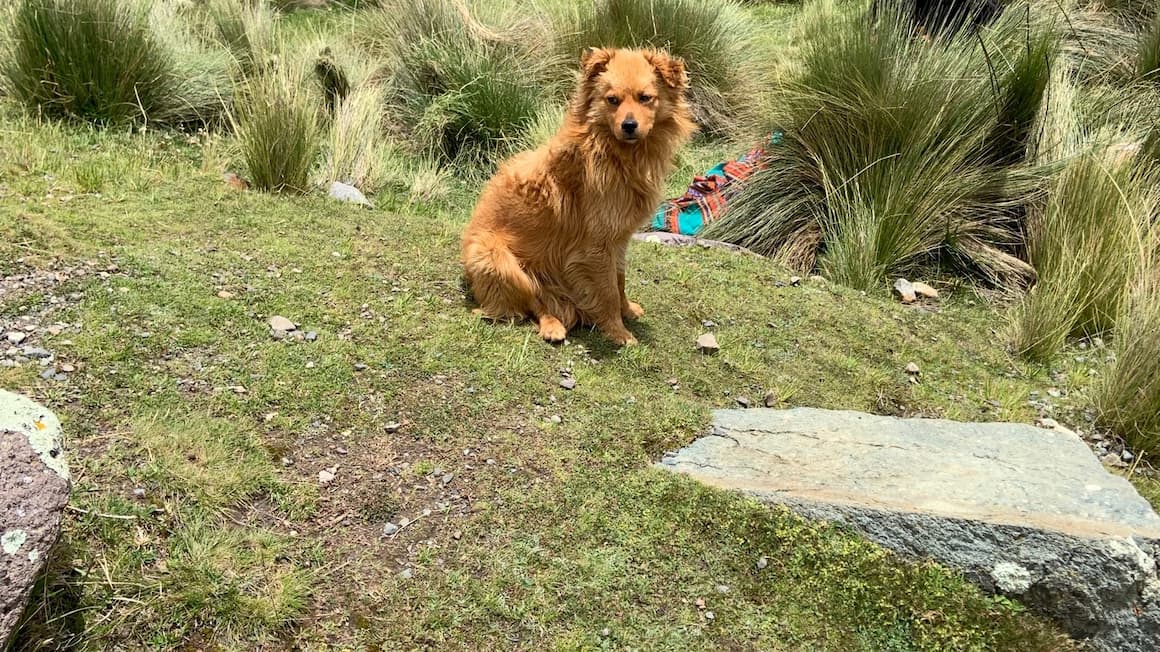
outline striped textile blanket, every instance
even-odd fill
[[[702,175],[695,177],[682,196],[665,201],[657,210],[649,230],[696,236],[706,224],[721,217],[733,197],[746,179],[764,166],[764,156],[765,146],[760,146],[751,150],[736,160],[728,161],[719,164]],[[781,142],[782,132],[774,132],[768,142],[775,145]]]

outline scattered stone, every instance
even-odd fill
[[[305,368],[309,369],[313,369],[315,367],[315,363],[312,361],[307,361],[305,364]]]
[[[611,629],[606,627],[601,630],[601,636],[605,638],[607,638],[611,636]]]
[[[1059,398],[1062,396],[1062,392],[1056,388],[1048,388],[1047,393],[1051,398]]]
[[[21,355],[31,359],[48,359],[53,357],[52,353],[44,348],[38,347],[25,346],[20,351]]]
[[[765,569],[768,565],[769,561],[767,556],[760,556],[756,564],[757,569],[761,570]]]
[[[441,480],[441,484],[445,486],[449,484],[453,481],[454,477],[453,473],[447,473],[442,476]]]
[[[1119,455],[1111,452],[1104,454],[1100,459],[1101,463],[1108,466],[1119,468],[1125,467],[1127,466]]]
[[[24,332],[18,331],[13,331],[6,334],[6,338],[9,343],[13,345],[19,345],[25,340],[27,336]]]
[[[398,532],[401,528],[397,525],[391,522],[387,522],[383,528],[383,536],[392,536]]]
[[[385,429],[386,433],[391,434],[398,432],[401,428],[402,424],[398,422],[392,422],[385,425]]]
[[[271,336],[275,341],[279,341],[284,339],[287,335],[286,331],[278,330],[271,330]]]
[[[723,249],[734,252],[757,256],[756,253],[734,244],[718,241],[702,239],[686,235],[663,232],[643,232],[633,234],[632,239],[657,244],[682,247],[689,246],[699,246],[706,249],[715,248]]]
[[[706,319],[707,320],[702,320],[701,324],[702,324],[703,328],[710,329],[714,328],[718,325],[714,321]]]
[[[23,396],[0,390],[0,503],[4,504],[0,512],[0,649],[4,646],[22,615],[28,596],[49,559],[49,553],[59,536],[61,516],[68,502],[70,478],[63,450],[60,423],[50,411]]]
[[[405,568],[399,575],[401,579],[408,580],[413,578],[413,572],[411,568]]]
[[[234,190],[241,191],[247,190],[249,186],[248,182],[247,182],[238,175],[232,172],[225,172],[223,175],[223,179],[227,186]]]
[[[735,398],[735,401],[741,408],[746,409],[750,407],[751,405],[750,399],[744,396],[739,396]]]
[[[328,193],[329,197],[338,201],[353,203],[373,209],[373,205],[360,190],[351,185],[336,181],[331,184]]]
[[[705,600],[702,598],[697,598],[694,603],[697,608],[700,609],[704,609],[706,605]]]
[[[770,391],[765,394],[763,401],[764,406],[768,408],[774,407],[778,402],[778,397],[775,391]]]
[[[356,363],[353,365],[355,372],[360,372],[364,371],[368,368],[366,364],[362,363]]]
[[[335,480],[336,477],[337,467],[331,467],[319,471],[318,476],[318,480],[320,484],[325,485]]]
[[[559,415],[552,415],[549,419],[550,422],[558,425],[562,423],[562,417]]]
[[[1121,452],[1121,460],[1124,462],[1132,462],[1134,458],[1134,454],[1126,449]]]
[[[566,390],[572,390],[578,385],[575,379],[571,377],[562,379],[559,383],[560,387]]]
[[[931,299],[937,299],[939,296],[939,292],[934,288],[926,283],[918,282],[911,283],[912,291],[918,296]]]
[[[906,304],[912,303],[917,299],[913,285],[907,280],[903,278],[898,278],[893,285],[894,292],[901,301]]]
[[[280,331],[287,333],[296,330],[297,326],[290,320],[282,316],[275,315],[269,318],[268,324],[272,331]]]
[[[715,619],[715,615],[713,611],[711,610],[707,610],[704,612],[704,616],[706,620],[711,621]]]
[[[802,280],[800,276],[791,276],[789,280],[790,284],[795,287],[800,285]]]
[[[730,591],[730,587],[724,584],[720,584],[715,587],[718,593],[724,594],[728,594]]]
[[[339,446],[334,451],[340,455],[346,455],[350,452],[344,447]]]
[[[318,336],[317,332],[314,331],[310,331],[305,334],[305,340],[309,342],[313,342],[317,340]]]
[[[717,353],[721,349],[714,334],[712,333],[704,333],[696,339],[696,346],[699,352],[712,355]]]
[[[452,533],[452,538],[455,540],[460,540],[462,536],[462,532],[458,530],[457,530]]]
[[[56,374],[56,370],[50,367],[41,372],[40,377],[45,380],[52,380]]]
[[[768,503],[783,505],[804,517],[836,522],[899,554],[955,567],[984,590],[1018,600],[1042,617],[1053,620],[1071,636],[1099,652],[1154,650],[1160,621],[1160,584],[1154,552],[1160,541],[1160,518],[1127,480],[1105,470],[1078,436],[1021,424],[961,423],[930,419],[901,419],[857,413],[800,408],[791,410],[716,410],[712,433],[660,461],[661,468],[684,473],[712,485],[742,491]]]
[[[143,499],[146,495],[146,490],[142,487],[136,487],[133,491],[133,496],[138,499]]]
[[[921,374],[921,370],[917,364],[913,362],[907,364],[905,369],[906,373],[912,376],[916,376]]]
[[[60,365],[60,371],[64,373],[73,373],[76,371],[76,367],[74,365],[67,363]]]
[[[217,297],[224,299],[231,299],[235,297],[235,294],[229,291],[225,290],[221,290],[217,292]]]

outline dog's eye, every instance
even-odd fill
[[[653,98],[653,96],[646,93],[642,93],[639,97],[639,102],[648,104]]]
[[[613,96],[608,96],[606,99],[609,104],[613,106],[619,105],[620,101],[619,97]]]

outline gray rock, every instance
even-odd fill
[[[33,359],[47,359],[51,358],[53,354],[49,351],[40,347],[35,347],[27,346],[21,349],[21,355]]]
[[[895,295],[904,303],[913,303],[916,299],[916,293],[914,288],[908,280],[903,278],[899,278],[894,283],[893,288]]]
[[[60,423],[50,411],[22,396],[0,390],[0,521],[0,648],[2,648],[20,618],[32,587],[48,560],[49,552],[59,536],[61,515],[68,501],[70,480],[62,446]]]
[[[749,398],[744,396],[739,396],[735,398],[735,401],[739,407],[744,408],[748,408],[751,406],[751,402]]]
[[[13,345],[19,345],[25,340],[27,336],[24,332],[18,331],[13,331],[6,334],[6,338],[9,343]]]
[[[562,379],[559,383],[560,387],[566,390],[572,390],[578,385],[575,379],[571,377]]]
[[[373,205],[360,190],[353,186],[342,182],[335,181],[331,185],[328,192],[328,196],[333,199],[343,202],[353,203],[373,209]]]
[[[697,246],[704,248],[715,248],[757,256],[758,254],[741,246],[719,241],[702,239],[690,236],[665,232],[647,232],[643,233],[636,233],[632,236],[633,240],[657,244],[680,247]]]
[[[800,408],[786,411],[761,409],[716,411],[712,433],[660,461],[661,468],[690,475],[712,485],[743,491],[770,503],[783,504],[803,516],[843,523],[894,552],[958,568],[985,591],[1013,597],[1097,650],[1127,652],[1160,650],[1160,585],[1155,558],[1160,551],[1160,518],[1126,480],[1107,472],[1076,435],[1018,424],[967,424],[939,420],[899,419],[855,413]]]
[[[317,340],[318,336],[317,332],[313,331],[308,331],[304,337],[306,341],[313,342]]]
[[[392,536],[398,532],[401,528],[397,525],[391,522],[387,522],[384,526],[383,531],[384,536]]]

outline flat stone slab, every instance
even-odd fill
[[[62,445],[60,423],[50,411],[23,396],[0,390],[0,650],[18,623],[31,590],[48,559],[48,553],[59,536],[61,515],[68,501],[70,482]]]
[[[1027,425],[891,418],[851,412],[799,408],[790,410],[716,410],[711,433],[661,460],[659,467],[691,476],[711,485],[745,492],[767,502],[785,505],[805,517],[845,523],[885,547],[908,556],[931,559],[960,570],[987,591],[1015,597],[1098,650],[1160,650],[1160,584],[1155,557],[1160,549],[1160,518],[1127,480],[1108,473],[1078,436]]]

